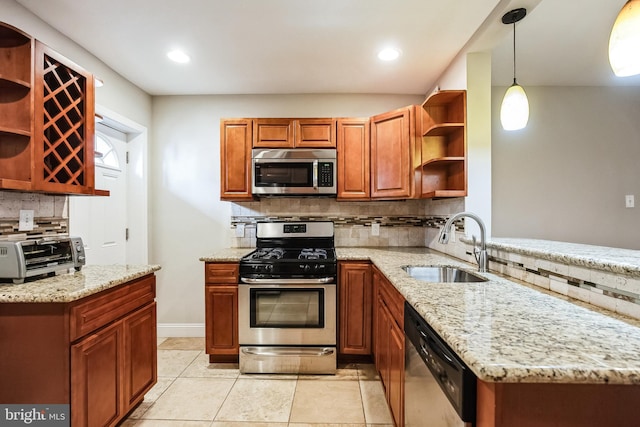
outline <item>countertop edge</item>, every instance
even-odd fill
[[[0,303],[69,303],[148,275],[160,270],[161,265],[148,265],[126,266],[86,266],[79,272],[68,273],[20,284],[0,285]]]

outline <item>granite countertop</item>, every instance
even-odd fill
[[[406,299],[452,348],[481,380],[489,382],[510,382],[622,384],[640,384],[640,323],[589,305],[491,273],[475,273],[490,279],[480,283],[426,283],[412,278],[400,267],[408,265],[450,265],[473,271],[476,267],[427,248],[360,248],[340,247],[336,249],[338,260],[369,260],[377,266]],[[224,250],[208,257],[202,257],[201,261],[237,261],[252,248]]]
[[[590,268],[640,277],[640,250],[634,250],[590,245],[555,241],[517,238],[493,238],[486,243],[488,248],[507,251],[538,258]],[[470,240],[462,238],[465,242]]]
[[[91,265],[84,266],[80,272],[67,273],[32,281],[28,281],[22,284],[0,284],[0,303],[50,303],[69,302],[77,300],[141,277],[159,270],[161,266],[155,265],[109,265],[103,266]]]

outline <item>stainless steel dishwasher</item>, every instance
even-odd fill
[[[404,329],[406,338],[405,349],[405,427],[471,427],[475,425],[476,409],[476,377],[464,363],[408,303],[405,303],[405,317]]]

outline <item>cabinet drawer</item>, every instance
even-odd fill
[[[386,278],[383,275],[378,290],[387,306],[392,316],[398,325],[403,326],[404,322],[404,298]]]
[[[71,307],[70,314],[70,340],[74,341],[83,336],[98,329],[155,299],[155,275],[149,275],[134,281],[127,285],[110,290],[96,297],[91,297],[87,300]]]
[[[205,263],[205,282],[209,284],[216,284],[218,283],[223,284],[238,283],[239,269],[239,263]]]

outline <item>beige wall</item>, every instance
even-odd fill
[[[499,108],[505,89],[494,87],[492,98],[492,183],[493,237],[527,237],[635,249],[640,249],[640,207],[625,209],[624,198],[626,194],[640,195],[640,88],[568,87],[526,87],[531,109],[529,123],[524,130],[512,132],[503,131],[499,122]]]
[[[151,147],[151,162],[154,166],[151,175],[151,210],[153,243],[150,255],[152,262],[161,264],[163,268],[158,273],[158,320],[160,324],[177,324],[177,330],[184,324],[202,324],[204,320],[204,304],[203,297],[204,267],[199,258],[231,245],[230,229],[231,203],[220,201],[219,120],[224,117],[310,117],[369,116],[411,104],[421,104],[424,96],[366,95],[223,95],[217,96],[167,96],[153,97],[153,127],[154,143]]]
[[[14,0],[0,0],[0,21],[10,24],[18,28],[54,49],[80,66],[102,79],[106,85],[96,89],[96,103],[120,114],[146,127],[150,127],[151,111],[151,97],[140,89],[122,77],[99,59],[85,50],[77,43],[51,27]]]

